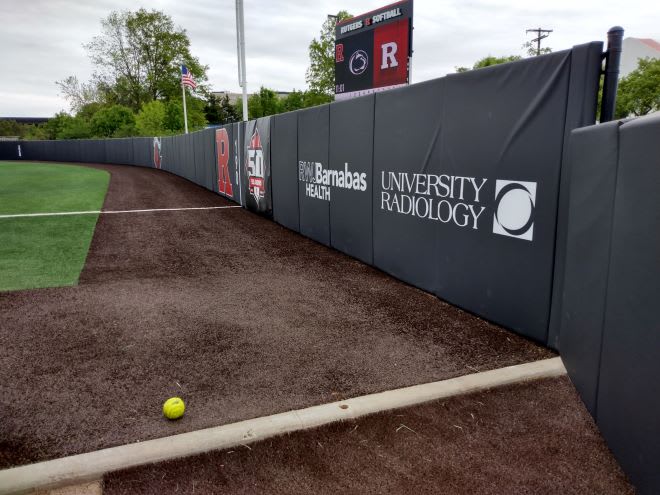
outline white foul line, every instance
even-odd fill
[[[37,213],[15,214],[0,215],[0,219],[5,218],[41,217],[50,216],[84,215],[101,214],[137,213],[142,212],[176,211],[197,210],[227,209],[234,208],[242,208],[238,205],[232,205],[230,206],[196,207],[172,208],[145,209],[123,210],[106,210],[88,211],[66,212]]]
[[[354,419],[370,414],[421,404],[426,402],[532,380],[561,376],[567,374],[560,357],[466,375],[450,379],[352,398],[342,401],[310,407],[201,430],[99,450],[87,453],[21,466],[0,471],[0,495],[23,493],[69,485],[100,478],[106,473],[150,463],[158,462],[220,449],[232,448],[275,436],[315,427],[341,420]]]

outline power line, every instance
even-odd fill
[[[554,30],[543,29],[539,27],[534,29],[526,29],[526,33],[532,32],[537,34],[537,37],[531,40],[532,43],[537,41],[537,47],[536,54],[537,56],[541,54],[541,40],[547,38]]]

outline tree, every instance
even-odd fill
[[[45,124],[25,124],[19,123],[14,120],[6,120],[4,121],[0,121],[0,136],[18,137],[25,140],[48,139],[48,135]]]
[[[31,125],[27,126],[26,133],[23,138],[27,140],[43,140],[48,139],[47,129],[46,131],[45,125],[41,124],[42,125]]]
[[[277,94],[272,90],[261,86],[259,93],[256,93],[250,96],[248,103],[249,116],[251,119],[280,113],[281,109],[281,101]]]
[[[90,122],[91,129],[94,136],[101,137],[126,137],[135,133],[135,116],[133,112],[130,108],[120,105],[114,105],[100,109],[94,114]]]
[[[229,98],[226,94],[221,100],[220,105],[222,110],[221,114],[224,123],[229,123],[241,121],[241,117],[238,112],[236,106],[231,104],[229,101]]]
[[[282,101],[274,91],[268,88],[262,86],[259,92],[251,95],[248,99],[248,119],[254,119],[265,116],[272,115],[282,112]],[[236,106],[236,110],[239,115],[242,115],[242,100],[238,100]]]
[[[205,116],[209,124],[214,125],[220,125],[239,121],[240,119],[235,107],[229,102],[228,95],[225,95],[221,98],[213,94],[209,94],[204,110]]]
[[[537,52],[538,47],[536,43],[530,40],[523,44],[522,48],[526,50],[528,56],[533,57],[539,55],[547,54],[552,52],[552,47],[544,47],[540,48],[540,53]]]
[[[489,55],[474,63],[472,69],[465,67],[456,67],[456,72],[460,73],[465,72],[472,70],[491,66],[520,60],[521,58],[520,56],[514,55],[499,57]]]
[[[646,58],[639,60],[637,68],[621,80],[618,87],[617,97],[616,114],[616,118],[623,118],[629,116],[639,116],[644,115],[656,110],[660,110],[660,59],[652,59]]]
[[[88,121],[92,121],[91,120],[95,113],[102,109],[104,105],[98,102],[92,102],[83,105],[76,113],[75,115],[83,118]]]
[[[306,108],[324,104],[328,103],[334,100],[334,96],[324,93],[313,90],[309,90],[304,93],[303,101],[304,108]]]
[[[14,136],[22,137],[25,132],[24,126],[18,123],[14,120],[9,120],[7,121],[0,121],[0,136],[7,136],[16,137]]]
[[[89,122],[81,116],[72,116],[64,112],[59,112],[43,126],[41,132],[35,132],[35,137],[47,139],[80,139],[92,137],[92,133]]]
[[[184,129],[184,119],[182,103],[182,99],[174,100],[168,101],[165,105],[165,112],[164,127],[167,132],[172,133],[181,133]],[[190,130],[197,130],[205,127],[207,123],[204,113],[204,101],[198,98],[188,97],[186,100],[187,106],[188,126]]]
[[[74,75],[58,83],[63,93],[69,100],[74,110],[91,101],[100,101],[127,106],[135,111],[139,111],[143,103],[157,99],[170,100],[180,94],[180,63],[186,64],[199,84],[198,89],[203,91],[207,67],[202,65],[190,52],[190,42],[185,30],[175,25],[170,17],[160,11],[140,9],[134,12],[113,12],[101,22],[102,34],[93,38],[91,42],[83,45],[96,68],[92,82],[80,84]]]
[[[333,96],[335,88],[335,80],[334,76],[335,62],[334,44],[335,42],[335,29],[336,23],[345,19],[352,17],[347,11],[342,10],[335,16],[329,16],[322,26],[319,39],[314,38],[309,45],[309,51],[310,65],[306,74],[306,81],[310,89],[318,93],[323,93],[329,96]]]
[[[300,109],[304,108],[304,99],[305,93],[298,90],[294,90],[282,99],[281,106],[282,111],[286,112]]]
[[[63,111],[58,113],[45,124],[45,128],[47,139],[52,140],[57,139],[57,137],[64,125],[67,120],[71,118],[71,116],[65,112]]]
[[[76,76],[69,76],[65,80],[55,82],[60,88],[62,95],[69,101],[72,112],[77,112],[85,106],[99,101],[100,97],[99,94],[98,87],[94,82],[81,83]]]
[[[93,136],[89,122],[79,116],[68,117],[70,118],[65,118],[56,136],[57,139],[85,139]]]
[[[158,100],[155,100],[150,102],[143,104],[142,108],[136,117],[136,128],[139,134],[143,136],[159,136],[165,133],[165,125],[166,107],[164,103]]]

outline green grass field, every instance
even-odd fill
[[[85,261],[98,216],[92,215],[55,216],[12,218],[0,218],[0,291],[72,285],[76,284]],[[109,181],[109,175],[106,171],[77,166],[6,162],[0,162],[0,215],[101,210]]]

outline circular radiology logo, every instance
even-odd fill
[[[495,194],[495,210],[493,224],[493,233],[532,241],[533,237],[533,230],[535,217],[536,183],[532,182],[497,180]]]
[[[363,74],[366,70],[368,66],[368,57],[366,52],[362,50],[356,50],[351,56],[349,60],[349,68],[350,72],[354,75],[359,75]]]

